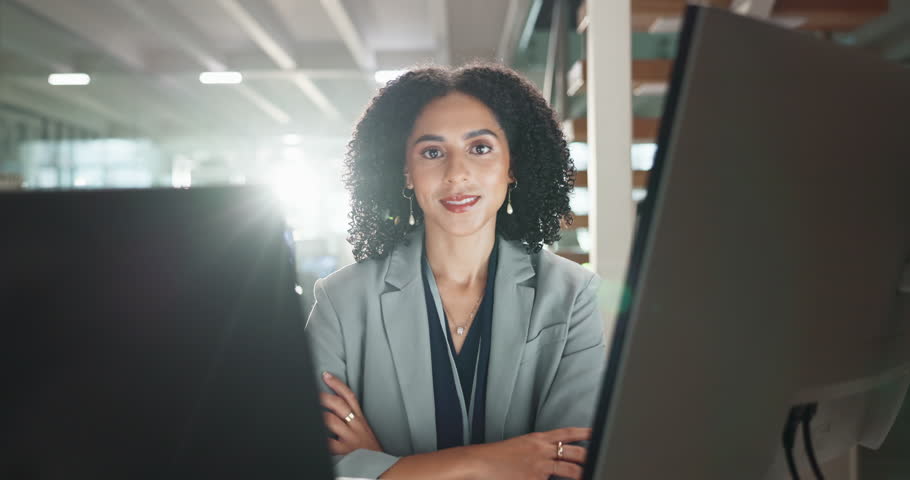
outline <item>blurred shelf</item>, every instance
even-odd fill
[[[580,228],[587,228],[589,224],[588,221],[588,215],[575,215],[571,226],[563,222],[561,228],[564,230],[572,230]]]
[[[839,31],[851,31],[888,11],[889,5],[888,0],[777,0],[772,11],[771,20],[780,24],[804,30]],[[663,32],[678,31],[681,24],[681,16],[688,2],[687,0],[631,0],[632,18],[632,29],[639,32],[658,31]],[[701,0],[701,4],[728,9],[733,5],[733,0]]]
[[[587,121],[586,117],[579,117],[563,121],[563,129],[567,142],[587,142]]]
[[[667,59],[651,59],[647,60],[633,60],[632,65],[632,79],[633,95],[639,96],[652,95],[665,95],[667,90],[672,70],[673,62]]]
[[[635,170],[632,172],[633,188],[646,188],[648,183],[649,173],[648,171]],[[578,171],[576,174],[574,187],[578,188],[581,187],[588,188],[588,171]]]
[[[575,177],[574,187],[588,187],[588,171],[577,171]]]
[[[652,143],[656,142],[660,119],[658,118],[649,118],[635,117],[633,120],[633,139],[634,143]]]
[[[796,27],[803,30],[840,31],[851,31],[889,11],[889,0],[776,0],[771,18],[804,18],[805,22]]]
[[[633,188],[646,188],[648,183],[649,171],[633,170],[632,174],[633,184]],[[579,188],[588,188],[588,171],[578,171],[576,174],[574,187]]]
[[[589,254],[584,252],[564,251],[554,251],[555,254],[580,264],[589,263]]]
[[[582,1],[577,10],[577,16],[576,14],[577,22],[576,29],[577,33],[582,34],[586,31],[589,24],[589,18],[587,14],[586,1],[582,0]]]
[[[641,59],[632,61],[632,86],[634,95],[661,95],[665,93],[672,70],[673,61],[666,59]],[[575,62],[567,72],[567,94],[572,97],[586,92],[585,84],[587,76],[587,63],[584,58]]]
[[[675,20],[681,24],[681,17],[689,1],[685,0],[631,0],[632,31],[646,32],[653,30],[652,26],[665,24],[669,20]],[[727,9],[732,5],[732,0],[707,0],[700,3],[706,5]],[[678,25],[674,27],[679,29]]]
[[[567,73],[567,95],[574,96],[585,92],[585,83],[587,76],[587,63],[585,59],[580,59],[571,66]]]
[[[633,119],[633,143],[653,143],[656,141],[659,125],[660,118],[649,118],[637,117]],[[563,125],[563,129],[567,142],[588,142],[587,121],[586,117],[579,117],[574,119],[564,121]]]

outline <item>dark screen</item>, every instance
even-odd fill
[[[305,320],[295,288],[295,271],[282,217],[271,195],[254,187],[177,190],[9,193],[0,196],[0,363],[3,394],[0,406],[0,478],[331,478],[331,469],[303,332]]]

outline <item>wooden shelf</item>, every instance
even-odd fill
[[[636,143],[652,143],[656,142],[659,126],[660,118],[651,118],[635,117],[633,120],[633,141]]]
[[[574,187],[588,187],[588,171],[576,171]]]
[[[589,218],[588,215],[574,215],[573,222],[570,226],[563,222],[560,227],[564,230],[572,230],[580,228],[587,228],[589,224],[588,221]]]
[[[651,118],[637,117],[633,119],[633,143],[652,143],[656,141],[659,125],[660,118]],[[563,128],[567,142],[586,142],[588,141],[586,116],[564,121]]]
[[[688,2],[687,0],[631,0],[632,31],[647,32],[658,20],[665,19],[680,19],[685,9]],[[732,5],[732,0],[714,0],[701,2],[702,4],[727,9]]]
[[[851,31],[873,19],[886,13],[889,9],[888,0],[776,0],[770,19],[786,22],[804,20],[796,27],[803,30],[841,31]],[[632,0],[631,5],[633,31],[647,32],[659,20],[680,19],[688,0]],[[720,8],[729,9],[733,0],[704,0],[700,3]]]
[[[648,60],[633,60],[632,65],[632,80],[633,92],[645,85],[660,85],[665,88],[668,84],[672,73],[673,61],[666,59],[652,59]]]
[[[801,17],[807,20],[797,28],[804,30],[839,31],[851,31],[868,22],[888,12],[889,8],[889,0],[776,0],[771,18],[786,18]]]
[[[642,171],[636,170],[632,172],[633,188],[646,188],[648,183],[649,173],[648,171]],[[575,187],[581,187],[588,188],[588,178],[587,171],[576,171]]]
[[[567,142],[587,142],[587,120],[585,116],[563,121],[563,129]]]
[[[673,62],[667,59],[651,59],[647,60],[633,60],[632,67],[632,82],[633,92],[644,85],[656,85],[665,87],[668,83],[671,75]],[[575,62],[567,73],[567,94],[571,96],[580,95],[586,91],[587,65],[586,60],[582,59]]]
[[[555,254],[563,257],[573,261],[580,264],[589,263],[589,254],[581,252],[566,252],[556,251]]]

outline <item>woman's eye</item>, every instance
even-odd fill
[[[482,145],[476,145],[472,147],[472,153],[479,154],[484,154],[488,153],[493,150],[491,146],[480,144]]]
[[[422,156],[429,159],[439,159],[442,155],[442,151],[437,148],[428,148],[422,152]]]

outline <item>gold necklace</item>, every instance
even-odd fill
[[[451,330],[452,325],[456,326],[455,327],[455,331],[459,336],[463,336],[465,333],[467,323],[472,321],[481,303],[483,298],[483,293],[478,298],[474,305],[471,312],[466,318],[466,322],[460,325],[453,322],[452,317],[443,303],[443,308],[447,318]]]

